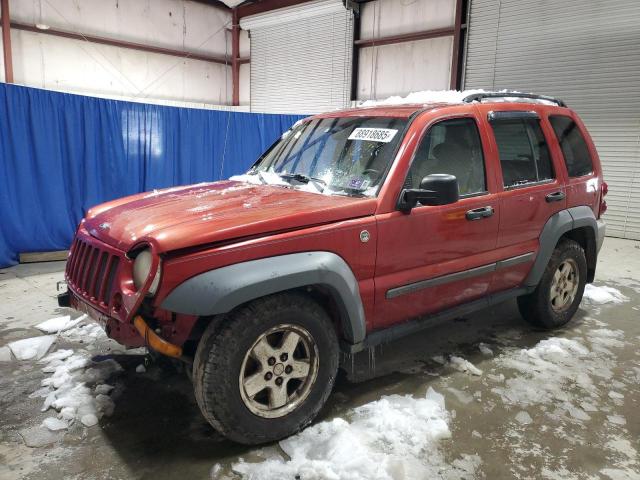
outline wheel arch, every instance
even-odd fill
[[[538,284],[555,248],[564,237],[574,240],[580,244],[584,250],[587,261],[587,282],[592,282],[594,278],[597,259],[597,240],[598,224],[592,209],[587,206],[577,206],[557,212],[545,223],[539,238],[539,250],[533,266],[522,285],[534,287]]]
[[[341,337],[349,343],[358,343],[365,339],[366,331],[366,321],[357,279],[345,261],[335,253],[319,251],[290,254],[248,261],[205,272],[189,279],[178,285],[162,302],[161,308],[178,313],[197,315],[201,317],[214,317],[227,313],[241,305],[261,297],[290,290],[305,290],[321,304],[336,321]]]

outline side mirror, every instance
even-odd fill
[[[409,211],[419,203],[423,205],[444,205],[454,203],[459,200],[459,190],[457,180],[455,176],[447,174],[431,174],[422,179],[419,189],[404,189],[401,194],[398,206],[401,211]]]

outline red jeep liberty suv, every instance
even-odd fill
[[[578,309],[586,283],[593,281],[597,256],[603,241],[606,186],[595,147],[579,116],[559,100],[534,94],[504,93],[474,93],[458,103],[384,106],[351,109],[313,116],[295,124],[244,175],[223,181],[143,193],[93,207],[78,227],[66,268],[67,292],[59,297],[60,304],[91,314],[113,339],[129,347],[143,346],[191,364],[196,399],[206,419],[224,436],[247,445],[267,442],[288,436],[311,422],[329,396],[342,358],[367,348],[514,297],[525,320],[547,329],[566,324]]]

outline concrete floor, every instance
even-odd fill
[[[584,301],[573,322],[557,332],[535,331],[520,318],[512,302],[451,322],[356,357],[356,366],[365,376],[373,370],[376,376],[355,384],[341,379],[316,423],[336,418],[350,418],[354,408],[393,394],[410,394],[422,398],[429,387],[444,395],[452,437],[436,443],[440,478],[463,478],[640,479],[640,349],[640,243],[607,238],[599,262],[595,285],[616,287],[629,301],[599,305]],[[258,462],[281,453],[277,444],[257,449],[236,445],[218,437],[201,416],[185,374],[170,367],[152,364],[144,374],[134,371],[145,359],[142,355],[124,355],[112,341],[100,340],[91,349],[96,358],[114,357],[125,370],[111,380],[116,407],[112,416],[102,418],[98,426],[87,428],[76,423],[67,431],[42,436],[41,421],[52,413],[41,413],[42,398],[31,398],[45,376],[37,362],[0,361],[0,479],[125,478],[236,478],[237,462]],[[55,283],[62,278],[63,262],[23,265],[0,271],[0,347],[14,340],[41,335],[33,326],[46,319],[69,312],[55,305]],[[553,337],[573,340],[585,346],[585,351],[559,360],[560,366],[554,376],[534,362],[540,342]],[[451,353],[464,358],[483,371],[480,376],[457,370],[446,360]],[[81,340],[61,337],[52,349],[85,347]],[[429,463],[428,452],[413,453],[412,461]],[[395,478],[412,478],[411,470],[400,470]],[[491,354],[478,348],[481,341],[492,350]],[[41,432],[32,448],[34,431]]]

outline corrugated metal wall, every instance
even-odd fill
[[[251,110],[261,112],[292,113],[316,113],[345,107],[350,104],[353,30],[353,12],[343,7],[341,0],[324,0],[285,9],[281,9],[241,20],[244,28],[250,29],[251,47],[251,69],[250,73],[251,95]]]
[[[552,95],[563,99],[581,115],[593,136],[603,163],[605,178],[609,185],[607,221],[609,235],[636,239],[640,237],[640,0],[577,0],[526,2],[519,0],[471,0],[470,18],[464,84],[465,88],[512,89]]]
[[[436,38],[410,41],[388,45],[361,47],[355,50],[358,57],[358,70],[357,100],[383,99],[395,95],[403,96],[415,91],[448,89],[450,84],[453,42],[453,35]],[[429,30],[453,27],[455,22],[455,0],[376,0],[360,4],[360,32],[359,36],[361,40],[373,40],[391,36],[407,34]]]

